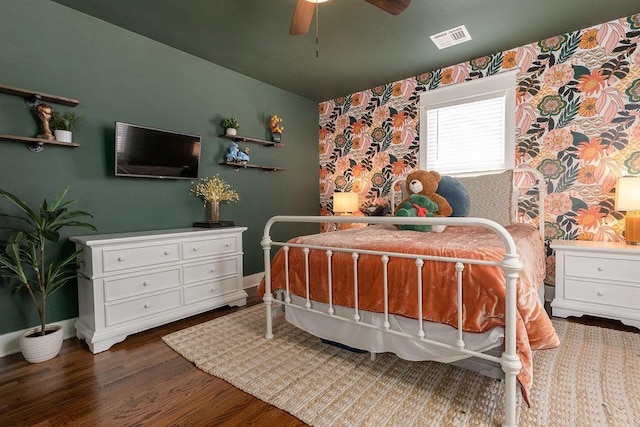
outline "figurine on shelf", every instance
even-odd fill
[[[229,152],[226,157],[226,161],[229,163],[238,163],[247,164],[250,158],[248,154],[249,150],[248,147],[243,150],[240,150],[237,143],[233,142]]]
[[[40,139],[51,140],[55,139],[51,131],[50,124],[54,111],[52,107],[46,104],[38,104],[35,109],[36,113],[39,118],[41,122],[42,133],[36,136]]]

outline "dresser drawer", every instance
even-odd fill
[[[162,244],[113,248],[105,248],[103,251],[103,263],[105,272],[116,271],[131,268],[155,265],[178,261],[180,260],[180,246],[179,242],[168,242]]]
[[[213,282],[185,287],[184,291],[185,295],[185,305],[223,295],[237,290],[237,278],[233,277]]]
[[[210,262],[194,265],[189,265],[184,267],[184,283],[187,284],[205,280],[209,280],[226,275],[237,275],[236,258]]]
[[[571,254],[567,254],[565,257],[564,271],[566,276],[580,277],[592,279],[600,279],[612,281],[623,281],[635,283],[640,283],[640,263],[638,260],[626,259],[616,259],[612,258],[584,256]]]
[[[111,326],[115,325],[169,310],[181,306],[181,294],[180,290],[171,291],[159,294],[150,295],[124,302],[105,305],[105,320],[106,326]]]
[[[104,297],[106,302],[129,297],[145,294],[161,290],[180,286],[180,267],[169,270],[156,272],[149,272],[117,278],[107,279],[104,280]]]
[[[616,285],[609,283],[604,284],[599,282],[594,282],[583,280],[577,280],[566,278],[564,284],[564,300],[580,301],[599,304],[609,305],[637,310],[640,302],[640,286],[634,286]]]
[[[238,249],[236,242],[236,238],[233,236],[229,236],[225,237],[214,238],[194,240],[185,240],[183,248],[184,253],[183,254],[184,259],[191,259],[201,257],[217,255],[236,252]]]

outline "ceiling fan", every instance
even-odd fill
[[[297,2],[290,29],[290,35],[299,35],[306,34],[310,27],[311,21],[313,17],[314,8],[316,8],[317,4],[328,0],[297,0]],[[392,15],[398,15],[406,9],[410,3],[410,0],[364,0]]]

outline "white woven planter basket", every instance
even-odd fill
[[[35,363],[42,362],[51,359],[57,355],[61,348],[63,340],[63,328],[58,325],[50,325],[45,327],[47,331],[54,331],[42,336],[28,336],[41,329],[35,328],[27,331],[22,334],[19,339],[20,348],[24,357],[28,362]]]

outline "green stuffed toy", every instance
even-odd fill
[[[412,194],[409,198],[404,200],[396,211],[395,215],[399,217],[432,217],[438,210],[438,205],[428,197],[420,194]],[[411,230],[425,232],[431,231],[431,225],[398,225],[398,228],[404,230]]]

